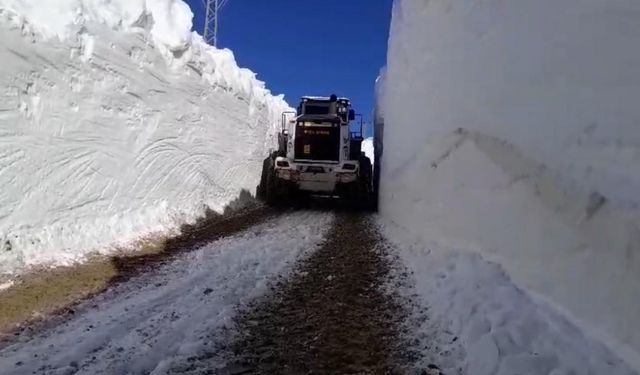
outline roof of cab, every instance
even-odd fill
[[[304,99],[318,101],[330,101],[330,97],[316,96],[302,96],[301,99]],[[350,99],[345,97],[338,97],[337,100],[340,101],[349,101],[350,103]]]

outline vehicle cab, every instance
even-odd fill
[[[335,192],[339,185],[355,182],[358,178],[359,166],[359,159],[352,157],[352,135],[350,131],[350,122],[355,119],[355,113],[351,107],[350,99],[333,96],[329,97],[316,97],[308,96],[302,97],[296,112],[296,117],[288,123],[287,136],[287,143],[285,155],[276,158],[275,168],[277,177],[295,183],[300,190],[323,193]]]

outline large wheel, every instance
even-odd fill
[[[371,162],[369,158],[363,155],[359,159],[360,169],[359,173],[358,190],[358,204],[360,208],[366,210],[370,210],[374,208],[373,183],[372,177],[373,175],[373,170]]]
[[[265,196],[265,201],[270,205],[276,205],[280,203],[281,197],[278,180],[273,167],[273,163],[272,162],[266,177]]]
[[[373,170],[371,162],[369,158],[363,155],[359,158],[360,170],[360,179],[365,185],[367,191],[371,191],[373,189],[372,180]]]
[[[283,181],[277,177],[275,169],[275,159],[279,156],[279,152],[274,152],[265,162],[264,170],[266,171],[264,178],[264,201],[268,204],[274,206],[279,206],[284,204],[291,200],[291,188],[287,181]]]
[[[256,197],[261,200],[266,201],[266,195],[267,177],[272,164],[271,161],[271,156],[264,159],[263,163],[260,182],[256,190]]]
[[[274,151],[265,159],[264,159],[261,173],[261,177],[260,182],[256,189],[256,197],[268,203],[270,199],[274,198],[275,189],[274,185],[277,184],[274,167],[275,167],[275,159],[279,156],[284,156],[282,151]],[[268,196],[271,195],[271,198]]]

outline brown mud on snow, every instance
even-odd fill
[[[0,292],[0,347],[10,341],[13,336],[42,329],[49,325],[54,325],[74,314],[75,307],[81,302],[98,294],[118,283],[125,282],[135,275],[154,270],[163,263],[169,261],[178,254],[194,250],[209,242],[232,235],[264,221],[277,213],[267,207],[255,205],[221,215],[211,211],[201,220],[193,225],[186,225],[181,228],[181,234],[173,238],[142,241],[136,253],[106,258],[96,258],[89,262],[71,267],[64,267],[31,273],[23,277],[13,286]]]
[[[221,374],[374,374],[407,373],[412,364],[401,337],[401,327],[408,313],[398,300],[385,291],[391,269],[390,261],[379,244],[381,237],[365,216],[352,213],[340,213],[324,245],[301,263],[289,279],[275,282],[271,293],[249,305],[237,318],[237,328],[239,332],[228,350],[233,357],[226,368],[216,371]]]

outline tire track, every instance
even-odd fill
[[[262,374],[266,373],[293,374],[329,373],[334,374],[381,374],[402,372],[408,364],[406,358],[400,360],[403,350],[400,332],[406,313],[398,300],[383,290],[390,277],[391,266],[382,246],[377,246],[381,238],[367,218],[356,214],[341,214],[337,220],[324,245],[301,264],[291,278],[277,282],[272,289],[272,293],[251,304],[239,314],[236,323],[239,332],[230,347],[233,357],[226,368],[217,372],[223,374]]]
[[[197,228],[169,246],[173,256],[162,258],[144,258],[122,264],[121,277],[112,278],[112,287],[95,297],[80,303],[66,314],[42,329],[25,331],[4,343],[0,342],[0,373],[8,375],[37,374],[166,374],[175,363],[180,364],[208,350],[218,338],[211,332],[219,332],[230,324],[236,306],[245,301],[268,292],[267,280],[287,271],[302,256],[313,251],[321,244],[335,217],[330,212],[290,211],[271,217],[266,208],[269,220],[259,223],[251,223],[238,217],[233,223],[226,222],[229,238],[211,241],[224,234],[212,227]],[[251,227],[239,234],[236,229],[246,226]]]

